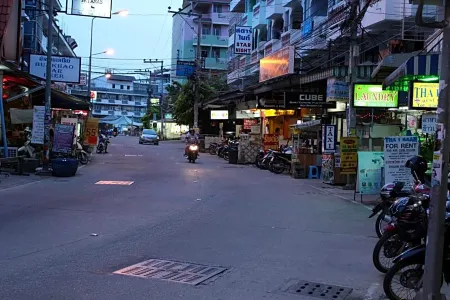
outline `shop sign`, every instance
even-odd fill
[[[260,110],[239,110],[237,111],[236,112],[236,119],[244,119],[259,118],[260,116]]]
[[[259,81],[261,82],[285,75],[294,73],[294,60],[295,52],[293,46],[288,46],[281,49],[274,53],[267,56],[260,60],[260,66]]]
[[[80,80],[81,58],[75,57],[52,56],[51,80],[55,82],[75,83],[79,84]],[[30,62],[29,73],[41,79],[46,79],[46,71],[47,59],[46,55],[30,54]]]
[[[261,110],[261,117],[271,117],[282,116],[286,115],[290,116],[295,114],[295,110],[283,110],[267,109],[263,109],[265,110]]]
[[[54,130],[54,139],[53,144],[52,151],[56,153],[71,153],[73,144],[74,127],[73,125],[57,124],[56,123]]]
[[[358,192],[361,194],[365,194],[374,195],[378,194],[384,182],[383,178],[384,160],[384,152],[358,152]]]
[[[71,14],[74,15],[93,17],[102,18],[111,18],[112,0],[71,0],[72,5],[71,10]]]
[[[212,110],[210,115],[210,119],[213,120],[228,120],[229,117],[228,110]]]
[[[33,109],[33,126],[32,131],[31,144],[44,144],[45,128],[44,124],[45,122],[45,106],[34,106]]]
[[[406,161],[419,153],[419,142],[417,136],[398,136],[396,137],[385,137],[384,144],[384,152],[385,168],[384,173],[386,182],[392,182],[396,181],[403,182],[407,184],[413,184],[413,178],[409,169],[405,167]]]
[[[84,110],[73,110],[73,114],[76,115],[78,115],[87,116],[88,112]]]
[[[398,91],[382,90],[382,85],[364,84],[355,84],[354,89],[354,107],[373,108],[394,108],[398,107]]]
[[[435,114],[423,114],[422,117],[422,133],[425,134],[434,134],[436,130],[437,115]]]
[[[326,101],[349,101],[349,92],[350,88],[348,83],[344,81],[338,80],[335,78],[328,78],[327,81],[327,86]]]
[[[264,151],[268,151],[269,149],[278,151],[279,149],[279,138],[277,135],[273,134],[264,134],[263,137],[263,145]]]
[[[99,121],[98,119],[94,118],[89,118],[86,122],[85,134],[84,143],[90,145],[92,145],[96,146],[98,141]]]
[[[325,153],[333,153],[336,151],[337,133],[337,129],[336,125],[323,125],[322,130],[322,152]]]
[[[285,108],[314,108],[335,107],[335,103],[328,103],[324,100],[326,100],[326,95],[321,93],[314,93],[302,92],[298,93],[290,92],[284,92],[285,100]]]
[[[358,163],[358,158],[357,154],[358,148],[357,137],[341,137],[340,144],[340,174],[347,175],[356,174],[357,167]]]
[[[247,130],[249,130],[254,126],[258,124],[258,121],[255,119],[244,119],[243,122],[243,128]]]
[[[238,55],[244,54],[245,55],[250,55],[252,51],[252,27],[248,26],[237,26],[236,24],[235,28],[234,47],[234,53]]]
[[[426,109],[434,109],[438,107],[439,87],[439,83],[431,83],[417,82],[413,82],[411,108]]]
[[[176,71],[176,76],[181,76],[188,77],[193,75],[195,71],[196,67],[196,65],[195,61],[187,61],[177,60]]]
[[[71,125],[74,126],[78,123],[78,119],[76,118],[61,118],[61,124],[67,125]]]

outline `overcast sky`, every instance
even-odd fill
[[[97,53],[110,49],[114,49],[114,55],[110,56],[105,54],[94,56],[93,63],[93,77],[97,76],[107,68],[114,68],[116,73],[134,72],[132,69],[140,69],[160,67],[160,64],[143,64],[143,59],[164,59],[165,66],[170,64],[172,15],[167,12],[169,6],[177,10],[181,5],[182,0],[113,0],[113,12],[125,9],[129,11],[129,17],[114,16],[110,19],[102,19],[98,18],[94,20],[93,53]],[[71,35],[77,42],[78,46],[75,50],[76,54],[82,58],[82,69],[87,71],[90,41],[90,32],[91,18],[58,14],[59,24],[66,34]],[[130,60],[118,60],[120,59],[132,59]],[[98,59],[100,58],[111,58],[109,59]]]

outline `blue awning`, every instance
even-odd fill
[[[407,76],[414,76],[424,75],[422,76],[430,75],[439,76],[440,72],[440,54],[430,54],[426,55],[418,55],[410,58],[400,66],[385,79],[383,83],[383,88],[392,85],[396,81],[402,77]]]

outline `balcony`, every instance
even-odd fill
[[[105,116],[109,114],[107,110],[100,110],[94,109],[93,111],[93,115],[98,115]]]
[[[290,32],[290,45],[294,45],[301,40],[302,36],[301,31],[300,29],[291,29]]]
[[[252,27],[254,29],[260,29],[264,27],[266,27],[267,23],[266,16],[266,9],[265,2],[258,2],[253,8]]]
[[[205,35],[204,34],[203,36],[202,34],[200,44],[203,46],[226,47],[228,47],[228,36]],[[194,35],[193,44],[195,47],[197,44],[197,39],[198,39],[197,35]]]
[[[282,17],[285,8],[282,5],[282,0],[267,0],[266,9],[266,18],[269,19],[274,19]]]
[[[227,66],[228,60],[224,58],[212,58],[209,57],[205,58],[205,68],[208,69],[226,70],[227,68]]]
[[[108,105],[127,106],[132,106],[147,107],[146,102],[135,101],[125,100],[118,100],[105,98],[101,99],[99,98],[94,101],[94,104],[104,104]]]
[[[212,13],[208,14],[203,14],[202,17],[202,23],[210,23],[222,25],[229,25],[230,21],[230,14],[224,13]]]
[[[245,4],[246,0],[232,0],[230,3],[230,11],[236,13],[241,13],[245,12]]]
[[[282,5],[285,7],[293,7],[297,5],[297,4],[301,4],[301,1],[299,0],[282,0]]]

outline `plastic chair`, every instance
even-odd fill
[[[319,179],[320,176],[318,167],[316,166],[309,166],[308,177],[310,179]]]

